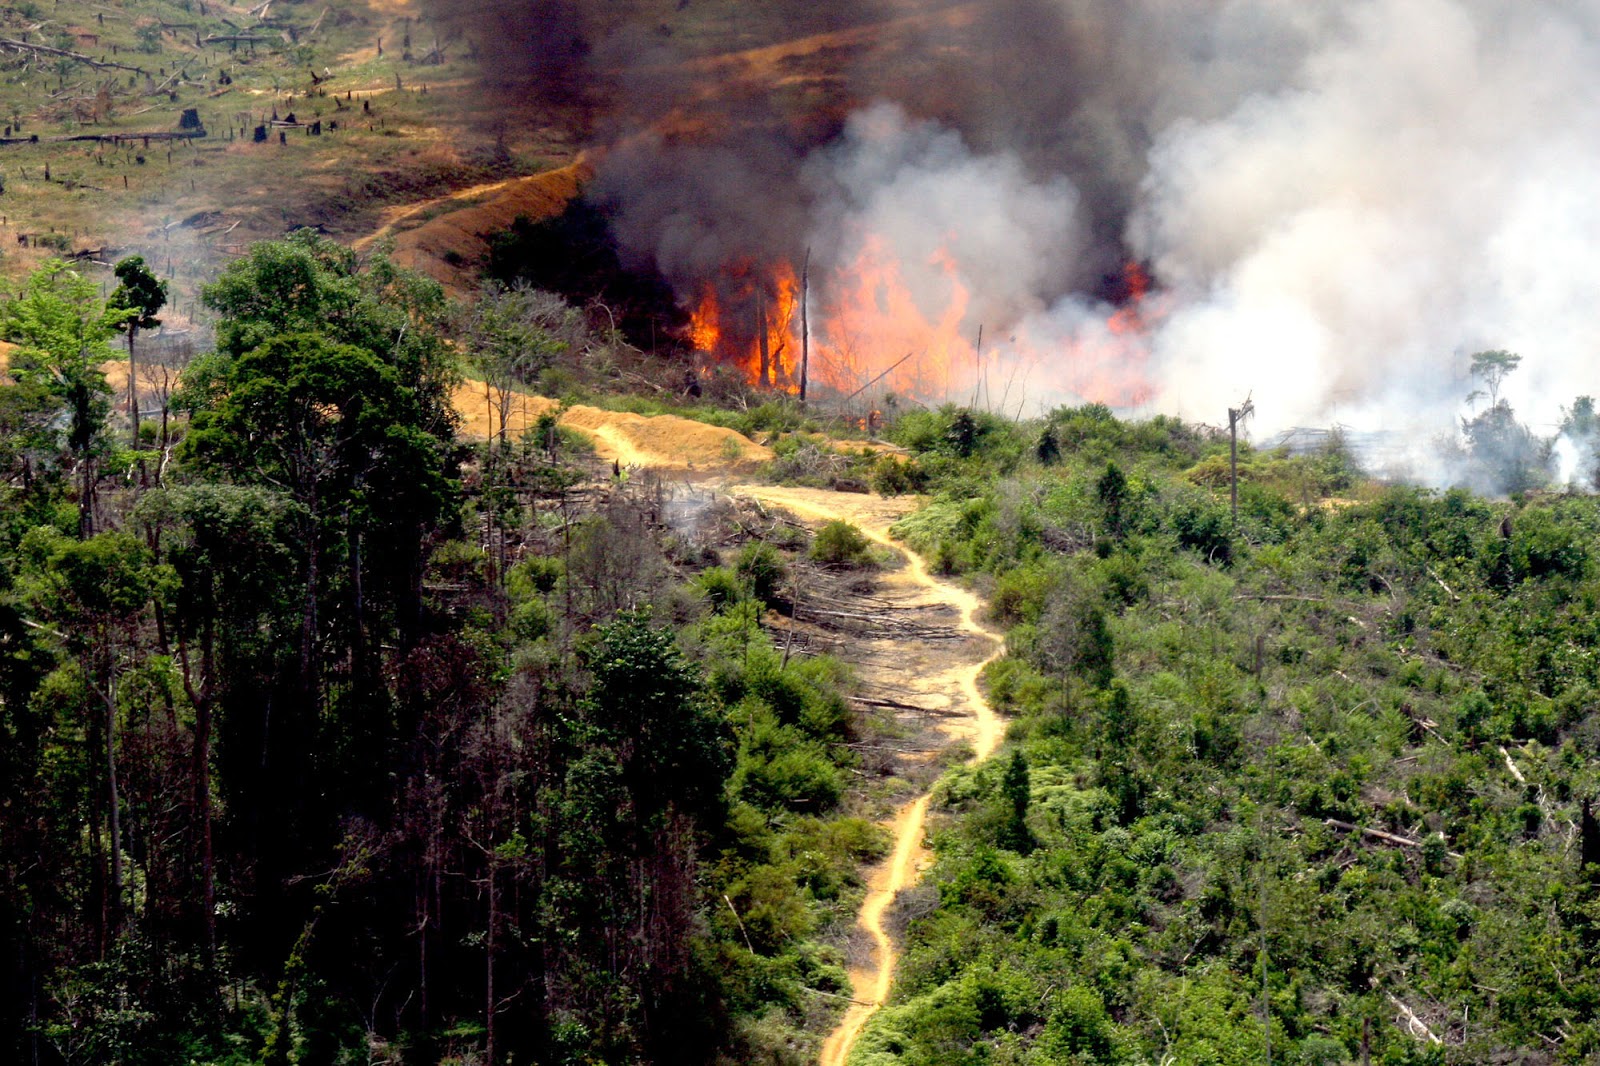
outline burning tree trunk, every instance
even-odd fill
[[[810,249],[808,247],[802,269],[800,294],[801,336],[801,356],[798,389],[799,401],[803,407],[806,401],[809,355],[809,326],[808,313]]]
[[[756,287],[756,331],[758,340],[759,360],[759,385],[764,388],[771,385],[770,364],[771,353],[767,327],[767,317],[764,285],[758,283]]]

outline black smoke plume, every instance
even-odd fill
[[[476,27],[488,82],[581,101],[605,199],[628,256],[657,264],[685,301],[727,264],[812,255],[813,308],[827,309],[831,284],[870,259],[913,290],[912,318],[951,318],[968,347],[983,326],[985,364],[1014,374],[1031,404],[1112,398],[1216,423],[1246,394],[1256,398],[1255,432],[1335,422],[1418,441],[1410,468],[1423,479],[1445,479],[1427,445],[1442,430],[1461,438],[1471,352],[1505,348],[1525,357],[1506,398],[1532,426],[1553,428],[1575,396],[1600,394],[1591,348],[1600,320],[1591,279],[1600,274],[1600,8],[1591,0],[1016,0],[739,3],[735,0],[503,0],[457,20]],[[825,314],[818,342],[856,350],[874,368],[925,346],[891,330],[830,337]],[[1111,306],[1130,260],[1148,268],[1154,289],[1130,339]]]

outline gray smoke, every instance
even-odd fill
[[[1525,357],[1502,391],[1523,418],[1548,431],[1573,395],[1594,391],[1590,350],[1600,315],[1587,281],[1600,266],[1600,215],[1589,192],[1600,173],[1600,47],[1594,4],[1557,0],[1367,0],[1342,6],[1287,84],[1208,122],[1174,123],[1157,136],[1129,233],[1134,250],[1151,262],[1175,309],[1152,339],[1164,403],[1188,415],[1211,414],[1253,388],[1262,416],[1282,424],[1329,418],[1412,431],[1419,439],[1462,412],[1470,352],[1507,347]]]
[[[1023,382],[1030,405],[1103,398],[1217,423],[1247,393],[1256,399],[1258,435],[1298,424],[1343,423],[1413,439],[1412,469],[1425,479],[1446,480],[1430,442],[1461,425],[1471,352],[1505,347],[1525,357],[1502,391],[1521,419],[1546,436],[1576,394],[1598,392],[1589,346],[1600,333],[1600,303],[1589,293],[1600,262],[1600,5],[1591,0],[991,0],[964,5],[902,4],[879,11],[856,3],[761,5],[731,37],[751,46],[839,30],[779,62],[779,85],[757,59],[700,57],[684,41],[709,0],[695,0],[651,25],[630,24],[609,5],[568,0],[557,23],[581,35],[581,46],[557,33],[560,56],[582,56],[606,144],[601,183],[631,253],[657,262],[684,292],[729,261],[812,256],[817,306],[867,260],[889,262],[921,316],[970,341],[983,326],[987,361]],[[1147,263],[1156,285],[1131,338],[1113,328],[1115,276],[1128,259]],[[875,335],[857,322],[852,335],[821,339],[871,367],[903,355],[892,323]],[[519,69],[540,70],[552,60],[536,49]],[[502,10],[548,11],[552,3],[507,3]],[[945,371],[945,388],[963,395],[970,384]]]

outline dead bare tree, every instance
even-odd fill
[[[1238,408],[1229,408],[1230,458],[1230,483],[1232,524],[1236,528],[1238,523],[1237,439],[1239,423],[1254,414],[1253,400],[1248,395],[1246,399]]]

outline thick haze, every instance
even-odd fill
[[[1600,331],[1600,2],[1588,0],[1004,0],[966,4],[744,4],[750,46],[834,29],[826,62],[807,60],[806,83],[777,90],[742,64],[690,61],[676,30],[710,1],[625,7],[572,2],[500,0],[496,16],[530,29],[497,33],[500,77],[586,89],[592,131],[603,147],[600,190],[613,201],[628,250],[658,262],[684,295],[729,259],[813,256],[814,306],[869,254],[894,263],[925,318],[940,321],[955,300],[963,337],[986,327],[985,355],[1013,363],[1030,409],[1087,398],[1126,403],[1218,423],[1229,405],[1253,393],[1258,431],[1336,421],[1429,439],[1466,413],[1468,354],[1506,347],[1525,356],[1503,394],[1541,431],[1580,393],[1600,391],[1593,350]],[[1130,259],[1148,265],[1155,290],[1142,309],[1143,340],[1106,337],[1117,271]],[[876,21],[886,28],[853,38],[848,29]],[[1108,386],[1132,373],[1142,387]]]

